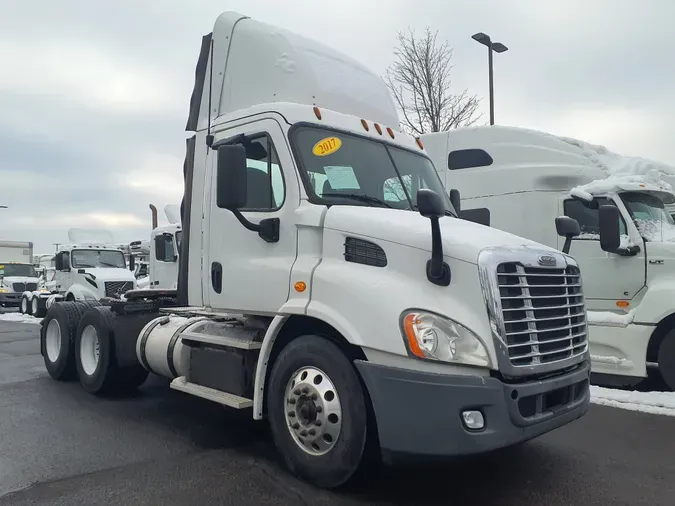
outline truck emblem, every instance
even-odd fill
[[[555,266],[557,262],[555,257],[550,255],[540,255],[538,258],[538,264],[544,266]]]

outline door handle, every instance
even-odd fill
[[[213,262],[211,268],[211,280],[213,289],[216,293],[220,294],[222,290],[222,265],[218,262]]]

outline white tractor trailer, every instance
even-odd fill
[[[236,409],[249,410],[254,420],[267,420],[279,453],[292,473],[322,488],[338,487],[361,475],[376,458],[393,463],[397,457],[468,455],[517,444],[577,420],[588,410],[590,368],[580,271],[573,258],[549,247],[459,218],[421,142],[392,128],[399,123],[396,111],[382,79],[348,57],[303,37],[228,11],[217,18],[212,32],[203,38],[187,126],[194,135],[187,140],[184,199],[181,205],[182,236],[177,290],[130,290],[123,298],[103,305],[93,301],[52,303],[42,324],[41,348],[47,370],[55,380],[78,377],[82,386],[93,394],[137,388],[150,372],[169,378],[173,389]]]

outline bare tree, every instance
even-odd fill
[[[451,93],[451,70],[455,67],[451,63],[453,51],[446,41],[439,45],[437,41],[438,31],[433,34],[427,26],[424,35],[418,38],[413,30],[409,29],[407,34],[398,32],[398,46],[394,52],[395,60],[387,70],[384,79],[403,117],[402,127],[410,133],[416,135],[432,132],[444,131],[454,128],[472,125],[482,117],[478,110],[480,100],[474,95],[469,95],[467,89],[458,94]]]

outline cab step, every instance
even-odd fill
[[[172,381],[170,387],[175,390],[199,397],[236,409],[244,409],[252,407],[253,401],[250,399],[207,387],[188,382],[184,376],[180,376]]]

